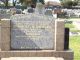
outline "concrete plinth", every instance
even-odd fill
[[[10,57],[12,58],[3,58],[0,60],[65,60],[63,58],[59,58],[51,57],[23,57],[25,58],[19,57],[14,57],[16,58]]]

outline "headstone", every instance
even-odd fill
[[[7,12],[7,9],[1,9],[0,12],[0,19],[7,18],[5,19],[9,19],[11,15],[11,14]]]
[[[34,11],[34,9],[33,8],[29,8],[28,11],[28,13],[33,13]]]
[[[15,8],[10,8],[11,13],[12,15],[16,14],[16,10],[18,10],[14,7]]]
[[[54,34],[54,28],[51,27],[55,26],[54,21],[54,19],[50,18],[52,19],[48,19],[45,15],[45,17],[37,15],[28,14],[25,18],[25,16],[21,16],[16,18],[15,16],[15,18],[11,20],[11,24],[13,24],[11,30],[11,48],[14,49],[54,49],[54,42],[53,44],[54,40],[54,36],[53,38]]]
[[[6,14],[6,10],[5,9],[1,9],[0,12],[0,14]]]
[[[42,3],[38,2],[36,5],[36,11],[40,14],[44,14],[44,5]]]
[[[11,15],[12,14],[0,14],[0,19],[5,19],[3,18],[7,19],[10,19]]]
[[[50,9],[46,9],[45,11],[45,15],[49,16],[53,16],[52,10]]]
[[[17,9],[16,12],[16,14],[22,14],[22,10],[21,9]]]

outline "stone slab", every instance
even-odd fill
[[[24,17],[26,16],[21,17],[17,18],[19,17],[15,17],[14,19],[11,19],[11,48],[14,49],[54,49],[54,44],[55,34],[54,36],[55,32],[54,29],[55,31],[55,27],[53,26],[55,26],[55,22],[54,19],[47,18],[47,16],[44,16],[44,17],[37,15],[39,16],[35,15],[32,15],[28,14],[28,16]]]

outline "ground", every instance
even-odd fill
[[[80,60],[80,36],[76,35],[77,36],[71,36],[70,39],[70,47],[74,52],[74,60]]]
[[[70,50],[71,48],[74,52],[74,60],[80,60],[80,35],[72,35],[74,36],[70,36],[70,41],[69,39],[70,43],[69,42]],[[69,27],[70,28],[70,32],[79,32],[80,34],[80,30],[77,29],[75,25],[71,24],[65,24],[65,27]],[[71,20],[74,21],[79,21],[80,23],[80,18],[76,19],[72,18],[74,19],[67,19],[71,21]],[[80,24],[76,24],[79,26],[80,25]],[[80,28],[80,27],[79,27],[79,28]]]

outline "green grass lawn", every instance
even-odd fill
[[[70,48],[74,51],[74,60],[80,60],[80,36],[71,36],[70,39],[70,46],[69,44]]]
[[[65,27],[71,28],[74,28],[74,25],[72,24],[67,23],[66,22]]]

